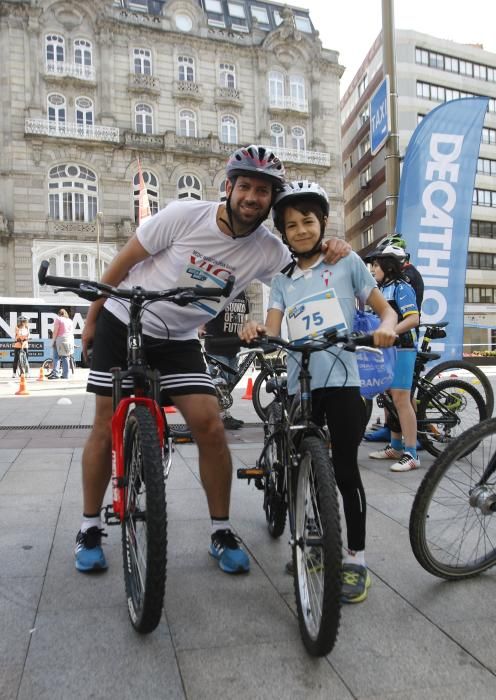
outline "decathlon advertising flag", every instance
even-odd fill
[[[400,185],[396,229],[405,239],[412,263],[417,267],[423,278],[425,286],[422,316],[422,323],[449,322],[446,339],[432,344],[432,348],[441,353],[444,359],[461,359],[463,351],[464,292],[468,243],[475,176],[484,119],[489,99],[476,97],[455,100],[444,103],[427,114],[413,133],[405,155]]]

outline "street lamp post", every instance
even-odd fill
[[[103,228],[103,212],[97,212],[96,217],[96,264],[97,268],[96,273],[96,277],[97,281],[100,281],[101,275],[100,244],[100,240]]]
[[[390,90],[389,103],[391,132],[386,144],[385,168],[386,186],[386,217],[387,235],[395,232],[400,176],[400,163],[397,105],[397,97],[395,46],[394,19],[394,0],[382,0],[383,63],[384,69],[384,74],[389,76],[389,86]]]

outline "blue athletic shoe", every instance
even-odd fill
[[[231,574],[248,572],[250,568],[250,563],[248,555],[239,547],[240,539],[230,530],[218,530],[212,534],[209,552],[212,556],[218,560],[221,570]]]
[[[391,432],[388,426],[384,426],[382,427],[365,433],[364,438],[365,440],[375,442],[390,442],[391,436]]]
[[[90,528],[84,532],[79,531],[76,539],[75,558],[75,563],[76,569],[83,572],[100,571],[107,569],[107,563],[101,545],[101,538],[107,536],[102,529],[95,526]]]

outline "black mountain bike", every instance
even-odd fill
[[[233,390],[253,364],[259,364],[260,371],[253,384],[252,399],[253,405],[257,414],[262,420],[266,420],[268,403],[272,400],[265,391],[266,382],[276,376],[285,375],[286,370],[283,357],[279,354],[275,357],[266,357],[265,353],[259,350],[254,350],[246,353],[237,370],[235,370],[205,351],[205,358],[209,366],[216,389],[218,401],[222,410],[228,410],[233,404]],[[215,339],[216,343],[222,343],[224,339]],[[219,344],[219,354],[222,354],[222,346]],[[237,344],[237,340],[231,341]]]
[[[289,524],[296,603],[300,631],[304,645],[311,655],[324,656],[331,651],[337,638],[340,619],[341,593],[342,548],[337,488],[329,452],[327,432],[312,421],[311,397],[309,364],[311,355],[342,343],[345,350],[355,350],[358,345],[372,346],[372,336],[338,336],[333,332],[322,339],[298,344],[290,343],[278,337],[261,338],[259,342],[278,346],[301,354],[300,391],[291,399],[287,392],[287,381],[285,377],[275,377],[267,382],[267,389],[273,397],[264,426],[264,445],[255,468],[238,469],[237,478],[255,480],[255,485],[264,492],[263,506],[270,535],[276,539],[283,534],[287,519]]]
[[[102,298],[124,299],[129,302],[128,348],[127,369],[112,368],[112,390],[113,412],[111,427],[112,435],[112,481],[113,503],[104,508],[105,522],[109,525],[121,525],[123,563],[128,612],[133,626],[140,633],[150,633],[158,626],[162,613],[166,575],[167,526],[165,483],[172,463],[172,439],[165,415],[160,405],[160,371],[149,368],[144,355],[141,319],[144,310],[155,300],[166,300],[182,306],[204,298],[229,297],[235,278],[230,277],[224,289],[193,287],[180,287],[168,290],[148,291],[140,287],[124,289],[93,281],[47,275],[49,262],[43,261],[38,274],[40,285],[48,284],[63,287],[54,291],[71,292],[90,301]],[[125,396],[124,386],[129,387],[129,379],[132,383],[131,396]]]
[[[416,396],[417,408],[417,435],[420,443],[431,455],[438,456],[452,440],[474,424],[478,423],[487,417],[486,397],[474,385],[465,380],[454,378],[448,378],[438,382],[436,380],[438,373],[435,366],[427,375],[423,375],[427,362],[440,358],[439,354],[430,352],[429,339],[445,337],[444,324],[436,326],[428,326],[421,348],[417,353],[412,386],[412,395]],[[401,432],[400,421],[390,393],[386,392],[376,396],[376,404],[387,411],[387,425],[395,432]],[[368,417],[370,417],[373,405],[372,400],[368,400]]]
[[[444,579],[453,580],[467,578],[483,572],[496,564],[496,418],[491,418],[469,429],[452,442],[428,470],[418,489],[412,508],[409,527],[411,545],[416,559],[429,572]]]

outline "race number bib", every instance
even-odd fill
[[[287,310],[287,323],[291,342],[301,342],[321,336],[327,331],[334,329],[338,331],[346,331],[347,325],[340,304],[334,289],[328,289],[300,300]]]

